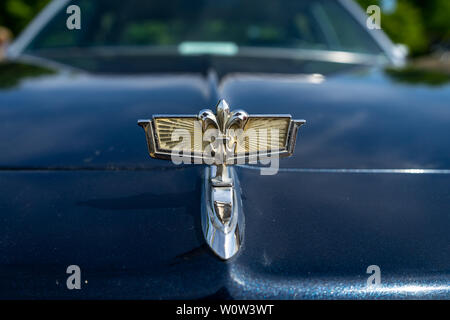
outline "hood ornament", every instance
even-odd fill
[[[201,110],[198,115],[187,116],[183,115],[154,115],[151,120],[139,120],[137,124],[145,130],[149,154],[154,158],[170,160],[177,164],[183,163],[206,164],[210,166],[205,168],[201,209],[203,233],[206,241],[215,254],[225,260],[230,258],[238,252],[243,242],[244,226],[244,217],[239,182],[233,166],[237,164],[256,164],[258,160],[276,160],[280,157],[292,156],[294,150],[298,128],[305,123],[305,120],[292,120],[290,115],[248,115],[245,111],[239,110],[232,112],[225,100],[220,100],[216,107],[216,114],[208,109]]]
[[[206,132],[211,125],[215,131],[216,129],[218,134],[210,145],[215,157],[215,164],[217,168],[215,177],[211,178],[211,181],[214,186],[227,186],[231,184],[231,179],[226,168],[226,163],[228,162],[228,158],[236,154],[237,150],[236,149],[238,140],[236,135],[230,134],[230,130],[244,130],[244,128],[249,116],[245,111],[240,110],[233,112],[231,112],[228,105],[225,100],[221,100],[217,106],[217,110],[215,115],[210,109],[205,109],[199,112],[198,118],[202,125],[202,132]]]

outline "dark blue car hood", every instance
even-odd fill
[[[1,210],[0,243],[1,297],[82,298],[355,298],[448,297],[450,264],[450,192],[450,129],[450,84],[408,83],[394,70],[356,66],[313,75],[309,72],[293,73],[285,69],[257,72],[248,67],[226,69],[228,64],[210,61],[199,69],[133,73],[92,73],[45,69],[22,64],[14,82],[0,81],[0,174]],[[148,158],[143,131],[135,123],[156,114],[196,114],[201,108],[213,108],[219,98],[225,98],[232,108],[243,108],[249,113],[286,113],[308,122],[300,131],[294,157],[280,161],[281,170],[276,176],[261,176],[256,168],[236,167],[242,190],[246,227],[242,252],[228,263],[217,259],[207,248],[202,238],[200,223],[200,189],[203,166],[176,166],[171,163]],[[83,289],[74,293],[65,288],[65,267],[78,264],[83,272]],[[380,265],[383,287],[369,291],[365,286],[368,265]],[[409,172],[377,169],[424,169]],[[1,66],[15,71],[17,64]]]
[[[290,168],[417,168],[440,169],[450,168],[449,135],[450,110],[448,106],[450,99],[450,84],[446,83],[433,86],[425,83],[411,84],[399,81],[395,74],[376,68],[349,67],[346,71],[323,76],[307,74],[276,73],[272,69],[270,73],[242,72],[236,66],[226,73],[226,66],[216,62],[218,71],[205,66],[196,73],[189,69],[145,74],[95,74],[33,69],[24,71],[18,67],[7,69],[11,78],[17,71],[16,82],[0,84],[0,116],[2,120],[0,148],[0,167],[48,167],[80,167],[127,166],[133,167],[168,166],[164,162],[148,159],[143,142],[143,134],[136,124],[137,120],[149,118],[154,114],[197,114],[201,108],[214,108],[219,98],[225,98],[232,108],[243,108],[249,113],[290,114],[295,118],[307,120],[307,126],[302,128],[295,156],[282,162],[282,166]]]

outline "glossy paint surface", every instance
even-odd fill
[[[13,85],[3,87],[0,93],[0,116],[4,124],[0,128],[0,136],[9,138],[0,140],[0,167],[31,166],[87,166],[92,167],[115,166],[164,166],[168,164],[148,159],[142,146],[142,133],[139,127],[132,125],[138,119],[146,119],[155,114],[196,114],[203,108],[213,108],[219,98],[226,98],[232,109],[243,108],[250,114],[292,114],[293,118],[306,119],[309,123],[301,129],[295,157],[283,161],[282,166],[293,168],[415,168],[442,169],[450,168],[450,149],[448,141],[450,116],[450,82],[435,86],[400,82],[382,70],[353,66],[349,70],[327,74],[335,65],[323,67],[324,76],[310,76],[302,63],[288,75],[283,66],[289,62],[277,62],[281,71],[276,72],[277,61],[260,61],[268,64],[273,63],[269,71],[247,71],[258,66],[250,66],[244,61],[241,69],[236,61],[224,59],[210,62],[206,61],[181,61],[179,70],[176,65],[164,72],[149,65],[144,74],[120,74],[59,72],[20,79]],[[182,71],[198,67],[199,71]]]
[[[312,75],[307,62],[269,60],[252,65],[232,59],[198,58],[187,62],[142,66],[141,72],[103,68],[82,72],[22,65],[14,82],[0,81],[0,218],[0,288],[1,298],[277,298],[290,299],[315,298],[449,298],[450,248],[450,174],[446,173],[450,166],[450,107],[450,84],[445,81],[437,83],[411,83],[380,68],[333,65],[314,66],[324,75]],[[201,108],[212,108],[219,98],[226,98],[232,108],[243,108],[249,113],[288,113],[308,121],[300,130],[294,157],[280,161],[283,169],[369,169],[366,173],[282,170],[276,176],[261,176],[255,168],[240,167],[236,169],[241,183],[246,224],[244,244],[240,255],[224,263],[209,251],[202,238],[200,222],[200,200],[203,166],[180,166],[148,158],[144,135],[135,121],[156,114],[196,114]],[[66,267],[73,263],[82,268],[82,290],[75,292],[66,289]],[[381,266],[382,287],[366,289],[366,268],[373,264]],[[436,173],[377,172],[370,169],[437,169]],[[8,65],[13,71],[18,65]]]

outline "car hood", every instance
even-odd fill
[[[284,67],[270,60],[260,67],[209,58],[185,69],[135,73],[119,72],[88,72],[16,63],[2,65],[10,74],[0,82],[0,134],[1,200],[2,216],[1,239],[2,297],[82,298],[355,298],[448,297],[450,202],[448,187],[450,180],[450,126],[450,87],[447,80],[417,81],[417,74],[411,72],[363,66],[332,66],[308,69],[306,65]],[[279,173],[274,176],[261,176],[257,167],[236,166],[241,188],[246,222],[243,247],[238,256],[224,263],[209,251],[202,238],[200,222],[200,200],[203,166],[177,166],[169,162],[149,158],[144,135],[136,122],[156,114],[197,114],[200,109],[213,107],[220,98],[226,99],[232,108],[242,108],[251,114],[280,113],[307,120],[307,124],[301,128],[293,157],[281,160]],[[78,294],[65,289],[65,268],[72,264],[80,265],[86,282]],[[375,289],[367,289],[368,265],[380,265],[383,285]]]
[[[2,66],[5,79],[0,84],[0,116],[3,122],[0,131],[1,137],[9,137],[0,141],[0,167],[56,167],[84,167],[125,166],[129,167],[168,166],[162,161],[147,159],[142,130],[136,125],[138,119],[148,119],[154,114],[197,114],[201,109],[214,107],[219,99],[227,99],[232,109],[242,108],[250,114],[291,114],[294,118],[307,120],[307,125],[301,128],[295,156],[282,162],[281,166],[289,168],[414,168],[441,169],[450,167],[450,155],[448,142],[450,114],[450,86],[446,77],[442,83],[408,83],[408,72],[346,65],[345,73],[333,65],[326,67],[284,66],[278,66],[275,61],[266,72],[255,72],[256,67],[218,60],[185,69],[168,69],[164,72],[151,66],[148,73],[133,74],[116,72],[102,73],[72,72],[22,64],[7,64]],[[311,68],[321,70],[323,74],[307,73]]]

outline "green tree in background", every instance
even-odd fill
[[[382,28],[391,38],[394,42],[406,44],[413,55],[421,54],[426,52],[429,46],[425,28],[426,28],[420,8],[416,7],[409,0],[399,0],[395,11],[390,14],[385,14],[382,18],[382,23],[381,21]]]
[[[9,28],[16,36],[31,20],[50,0],[0,0],[0,26],[4,26]]]
[[[406,44],[409,48],[413,56],[428,53],[431,51],[434,45],[442,43],[448,43],[450,40],[450,0],[391,0],[396,4],[394,12],[382,12],[381,23],[381,27],[390,37],[394,42]],[[378,5],[383,9],[383,0],[356,0],[364,10],[370,5]]]
[[[421,9],[426,30],[427,30],[427,34],[432,42],[446,42],[450,41],[450,0],[411,0],[411,2]]]

